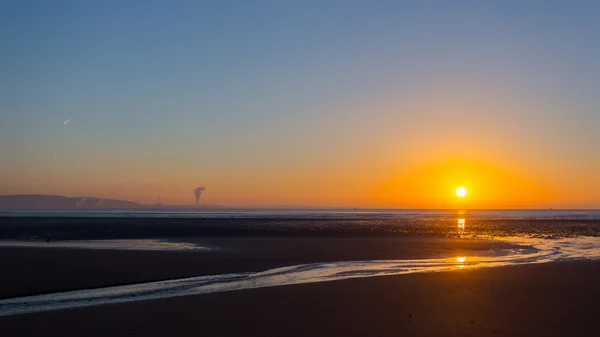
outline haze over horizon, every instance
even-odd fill
[[[219,1],[112,1],[86,2],[59,0],[50,2],[8,1],[0,3],[0,112],[0,194],[45,194],[120,199],[153,205],[159,195],[165,205],[194,205],[194,187],[207,186],[200,202],[231,206],[292,205],[323,207],[410,208],[600,208],[600,96],[597,92],[600,85],[600,3],[593,1],[407,1],[261,1],[226,3]],[[454,190],[463,185],[469,193],[458,199]]]

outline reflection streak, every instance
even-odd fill
[[[355,278],[406,274],[424,272],[437,272],[461,269],[471,269],[578,259],[600,259],[600,237],[565,238],[556,240],[516,237],[501,239],[521,246],[505,250],[496,256],[465,256],[437,259],[397,260],[355,261],[308,264],[278,268],[260,272],[237,273],[187,278],[87,290],[82,290],[0,300],[0,316],[87,306],[201,294],[295,284],[322,282]]]

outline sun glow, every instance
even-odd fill
[[[455,192],[458,197],[465,197],[467,194],[467,189],[465,187],[461,186],[457,188]]]
[[[541,203],[555,197],[554,191],[543,186],[536,180],[530,179],[502,166],[474,160],[458,159],[431,163],[409,170],[393,179],[381,184],[372,192],[378,202],[387,203],[399,208],[445,208],[458,210],[468,208],[507,208],[536,207]],[[461,186],[466,194],[462,197],[456,193]],[[520,193],[513,193],[516,189]]]

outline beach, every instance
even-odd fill
[[[527,265],[523,266],[377,277],[237,291],[145,301],[0,317],[0,326],[5,336],[300,336],[563,336],[591,336],[600,328],[600,323],[597,319],[600,290],[596,282],[600,277],[600,262],[570,262]],[[155,257],[149,253],[147,263],[151,264]]]
[[[182,251],[46,248],[42,242],[37,248],[25,247],[0,247],[0,256],[4,277],[0,279],[0,299],[45,293],[126,284],[237,272],[254,272],[280,267],[318,262],[430,258],[444,256],[461,256],[472,255],[494,248],[509,248],[510,244],[500,242],[460,239],[410,237],[350,238],[298,238],[222,237],[218,238],[186,238],[187,241],[214,248],[214,250]]]
[[[59,303],[62,292],[73,291],[86,294],[95,289],[115,289],[101,296],[120,298],[112,302],[93,302],[18,313],[0,310],[0,330],[7,336],[401,336],[589,336],[598,330],[600,262],[593,258],[578,258],[562,261],[574,247],[567,245],[541,254],[538,248],[519,246],[510,240],[476,239],[472,234],[500,233],[498,228],[509,234],[524,229],[550,237],[557,236],[567,228],[597,235],[598,221],[505,221],[499,224],[483,220],[467,222],[467,228],[456,228],[456,219],[426,220],[297,220],[226,219],[214,222],[172,219],[152,220],[151,226],[143,219],[71,219],[65,223],[51,218],[30,219],[12,218],[2,222],[0,253],[3,276],[0,280],[0,302],[45,294],[57,294],[52,303]],[[47,231],[75,240],[22,240],[22,231],[41,239]],[[126,287],[158,283],[157,288],[140,287],[141,292],[159,294],[155,297],[126,292]],[[240,286],[227,288],[239,280],[201,282],[214,276],[241,276]],[[182,292],[177,288],[180,283],[201,292]],[[596,243],[584,247],[593,257],[597,250]],[[125,221],[121,228],[110,224],[114,221]],[[505,261],[502,268],[488,262]],[[176,285],[173,289],[163,287],[162,282]],[[401,267],[389,266],[388,262],[398,263]],[[212,235],[218,229],[222,235]]]
[[[600,46],[600,1],[2,1],[0,7],[0,290],[0,337],[178,336],[335,337],[419,336],[600,337]]]

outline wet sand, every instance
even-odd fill
[[[110,305],[12,316],[0,317],[0,328],[5,336],[593,336],[599,333],[600,262],[571,262],[542,264],[512,267],[379,277],[239,291]]]
[[[182,238],[186,242],[194,242],[202,246],[213,247],[212,251],[143,251],[49,248],[32,248],[0,247],[0,260],[2,264],[2,276],[0,280],[0,299],[5,298],[71,290],[207,275],[237,272],[260,271],[278,267],[318,262],[399,259],[432,258],[477,255],[489,250],[512,247],[506,243],[476,240],[416,237],[344,238],[243,238],[228,237],[224,238]]]
[[[600,332],[600,285],[600,262],[569,262],[486,269],[376,277],[189,296],[0,317],[1,336],[589,336]],[[1,247],[2,275],[0,279],[0,298],[194,276],[247,271],[259,271],[281,266],[315,262],[362,260],[427,258],[476,255],[490,250],[510,247],[507,243],[474,240],[400,236],[399,237],[341,238],[238,237],[198,238],[186,237],[179,240],[212,247],[212,251],[140,251],[52,248]]]
[[[473,219],[467,218],[464,230],[457,230],[457,218],[417,218],[413,219],[391,218],[378,218],[376,214],[367,217],[355,218],[304,218],[300,217],[286,218],[275,217],[259,218],[186,218],[100,217],[14,217],[0,216],[0,239],[37,240],[45,241],[48,237],[53,240],[110,239],[170,238],[193,237],[304,237],[351,237],[360,238],[384,236],[470,237],[485,236],[509,236],[527,234],[539,236],[600,236],[600,220],[570,219]]]

